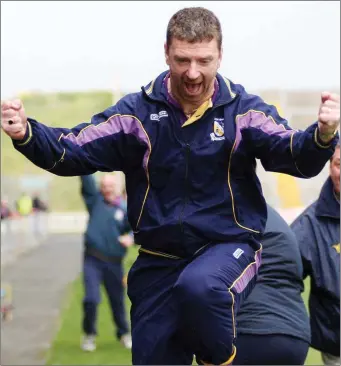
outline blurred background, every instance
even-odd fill
[[[138,90],[166,68],[163,52],[167,22],[176,11],[186,6],[204,6],[215,12],[222,24],[224,55],[220,73],[235,82],[243,85],[250,93],[259,94],[266,102],[276,105],[280,113],[296,129],[303,129],[316,120],[322,90],[340,93],[340,1],[295,1],[193,2],[189,1],[157,2],[111,2],[97,1],[81,2],[1,1],[1,99],[22,98],[27,115],[51,126],[72,127],[82,122],[89,121],[92,115],[104,110],[124,95]],[[84,354],[79,351],[81,286],[79,275],[82,249],[81,236],[85,228],[87,216],[80,194],[79,178],[61,178],[40,170],[15,151],[10,140],[1,131],[1,242],[2,282],[11,287],[15,306],[13,320],[2,325],[1,364],[127,364],[131,363],[129,353],[115,344],[106,305],[102,307],[99,327],[103,327],[102,346],[95,355]],[[328,173],[328,167],[318,176],[308,181],[279,174],[267,173],[259,166],[259,175],[267,201],[275,207],[290,221],[304,208],[316,199]],[[131,249],[126,262],[127,271],[136,255],[136,249]],[[316,364],[318,356],[311,353],[307,363]],[[11,216],[3,220],[3,213],[11,212]]]

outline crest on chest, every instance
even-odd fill
[[[224,131],[224,119],[222,118],[214,118],[213,127],[213,131],[210,135],[212,141],[216,141],[225,140]]]

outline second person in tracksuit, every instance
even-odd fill
[[[95,338],[97,331],[96,327],[97,309],[100,299],[100,285],[103,283],[108,296],[114,322],[117,329],[116,335],[125,348],[131,348],[131,341],[124,302],[123,267],[122,263],[128,247],[134,244],[124,205],[119,192],[120,183],[117,176],[106,174],[101,178],[100,189],[96,188],[95,178],[91,175],[81,176],[81,190],[89,215],[89,219],[84,238],[84,263],[83,274],[85,293],[83,304],[83,329],[84,335],[81,348],[86,351],[94,351],[96,347]]]
[[[303,268],[298,244],[295,236],[286,222],[275,209],[267,205],[268,217],[262,241],[263,248],[262,253],[262,262],[255,287],[250,295],[242,305],[237,315],[238,333],[236,340],[237,355],[234,361],[234,365],[304,365],[310,342],[310,328],[308,314],[301,293],[303,282],[302,278]]]
[[[330,175],[324,184],[317,200],[304,210],[291,225],[299,244],[303,265],[303,278],[310,277],[309,305],[311,330],[312,334],[311,347],[321,352],[324,365],[340,365],[340,238],[340,146],[337,146],[334,154],[330,161]]]

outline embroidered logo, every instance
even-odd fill
[[[336,244],[332,246],[336,251],[336,252],[340,254],[340,243],[339,243],[337,244]]]
[[[214,118],[213,127],[213,131],[210,135],[212,141],[216,141],[225,140],[224,131],[224,119],[222,118]]]
[[[168,115],[167,111],[163,111],[165,110],[161,111],[157,114],[151,114],[150,117],[151,120],[159,121],[161,118],[168,117]]]
[[[237,259],[245,252],[241,249],[239,247],[238,250],[237,248],[233,254],[233,256]]]

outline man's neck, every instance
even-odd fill
[[[215,90],[214,86],[214,82],[212,85],[208,94],[201,99],[200,101],[192,103],[187,102],[183,100],[179,97],[174,92],[171,87],[171,80],[169,77],[167,84],[168,93],[179,103],[184,113],[187,117],[190,117],[204,102],[208,100],[213,96]]]
[[[336,200],[340,203],[340,192],[335,192],[337,191],[333,190],[333,193]]]

